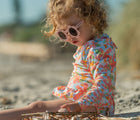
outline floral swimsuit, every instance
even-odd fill
[[[77,101],[82,109],[87,106],[92,106],[96,107],[99,112],[104,115],[106,114],[106,109],[108,109],[110,115],[114,114],[115,105],[114,100],[114,95],[116,76],[116,56],[115,49],[117,48],[116,46],[111,39],[107,34],[103,34],[100,38],[95,38],[86,42],[83,46],[78,47],[76,52],[73,56],[75,60],[76,61],[72,64],[74,65],[74,69],[71,76],[67,86],[60,86],[55,88],[53,92],[53,95],[70,100],[75,101]]]

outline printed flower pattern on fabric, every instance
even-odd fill
[[[54,89],[53,94],[54,95],[63,98],[78,102],[82,109],[87,106],[95,106],[98,110],[100,113],[104,112],[104,108],[109,108],[110,114],[113,115],[114,113],[114,109],[115,105],[114,100],[114,95],[116,76],[116,56],[115,49],[117,48],[113,41],[111,39],[107,34],[103,34],[100,38],[96,38],[87,42],[82,46],[77,48],[76,52],[73,56],[75,60],[76,61],[72,64],[74,65],[74,69],[71,76],[67,86],[60,86]]]

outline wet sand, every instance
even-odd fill
[[[6,56],[0,55],[0,110],[13,108],[17,108],[25,106],[30,103],[34,101],[45,100],[50,100],[55,99],[57,98],[52,95],[52,90],[57,86],[62,85],[66,85],[69,80],[73,67],[72,64],[73,60],[72,57],[72,53],[71,53],[67,55],[66,54],[62,54],[52,59],[45,61],[41,62],[37,61],[26,61],[19,58],[20,57]],[[117,72],[116,92],[115,97],[116,107],[115,112],[116,116],[129,117],[133,117],[140,116],[140,70],[138,71],[132,71],[128,69],[129,70],[121,70]]]

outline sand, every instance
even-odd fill
[[[72,57],[72,53],[68,53],[70,54],[62,54],[52,59],[45,61],[27,61],[15,56],[8,56],[0,55],[0,110],[23,107],[30,103],[34,101],[47,100],[52,100],[57,98],[52,95],[52,90],[57,86],[62,85],[66,85],[68,81],[71,74],[73,68],[72,64],[73,60]],[[116,107],[115,112],[116,116],[129,117],[135,117],[140,116],[140,70],[138,71],[133,71],[129,69],[125,70],[118,70],[117,73],[116,92],[115,97]]]

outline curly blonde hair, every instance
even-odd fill
[[[48,26],[53,25],[53,29],[49,32],[44,31],[44,35],[46,36],[50,36],[53,35],[56,29],[58,24],[57,21],[61,20],[62,19],[68,18],[69,16],[73,15],[73,13],[78,16],[78,17],[82,19],[88,24],[93,26],[94,35],[95,37],[101,35],[106,28],[108,27],[107,18],[107,12],[104,5],[104,2],[100,0],[49,0],[49,13],[47,17],[47,20],[46,25]],[[60,22],[59,24],[61,24]]]

